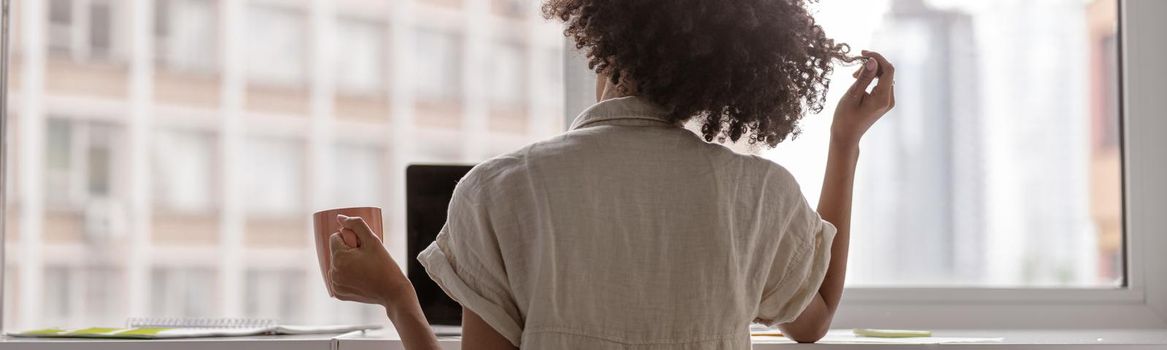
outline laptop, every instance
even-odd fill
[[[430,277],[415,257],[433,242],[446,221],[448,207],[455,185],[473,167],[465,165],[409,165],[406,170],[407,248],[408,254],[407,275],[415,290],[423,312],[437,335],[461,335],[462,307],[448,296]]]

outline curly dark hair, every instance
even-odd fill
[[[834,60],[852,61],[847,44],[838,44],[827,36],[808,11],[806,0],[549,0],[542,5],[543,17],[565,21],[565,32],[587,56],[591,70],[608,75],[613,83],[632,82],[632,93],[671,109],[670,119],[680,124],[694,117],[703,118],[702,133],[706,141],[737,141],[746,135],[750,144],[762,143],[771,147],[799,132],[798,122],[808,111],[821,112]]]

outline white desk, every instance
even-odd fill
[[[1098,349],[1127,349],[1131,350],[1154,349],[1167,349],[1167,330],[1105,330],[1051,331],[1047,330],[967,331],[935,331],[936,337],[970,337],[1003,338],[999,343],[951,344],[817,344],[813,345],[797,344],[787,341],[757,340],[753,349],[781,350],[786,349],[847,350],[874,349],[884,350],[963,349],[990,350],[1008,349],[1041,350],[1068,349],[1075,350]],[[91,350],[144,350],[148,349],[169,350],[225,350],[244,349],[269,350],[404,350],[397,336],[391,329],[364,333],[359,332],[337,335],[269,336],[255,337],[177,339],[163,340],[109,340],[0,338],[0,350]],[[459,337],[441,337],[440,342],[444,350],[456,350],[461,348]],[[849,329],[832,332],[849,333]]]
[[[61,339],[0,337],[0,350],[156,350],[280,350],[336,350],[337,334],[327,335],[256,336],[250,337],[173,339],[157,340],[109,339]]]
[[[962,337],[1003,338],[1002,342],[990,343],[943,344],[825,344],[798,344],[788,341],[756,340],[753,348],[773,350],[790,349],[841,350],[876,349],[883,350],[903,349],[907,350],[940,349],[974,349],[978,350],[1019,349],[1044,350],[1065,349],[1079,350],[1094,349],[1153,349],[1160,350],[1167,349],[1167,330],[1102,330],[1056,331],[1044,330],[968,331],[942,330],[934,332],[935,337]],[[404,350],[397,336],[392,330],[369,332],[365,334],[352,333],[337,337],[338,342],[336,350]],[[459,339],[455,337],[446,337],[441,339],[442,349],[453,350],[460,349]],[[850,330],[833,330],[839,333],[850,333]]]

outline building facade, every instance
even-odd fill
[[[385,208],[386,245],[400,264],[406,261],[404,243],[404,168],[411,163],[473,163],[562,131],[562,37],[558,25],[542,20],[535,0],[399,0],[395,1],[261,0],[15,0],[11,81],[10,146],[5,324],[12,328],[57,325],[118,325],[128,316],[276,318],[291,323],[385,322],[381,309],[328,299],[315,260],[309,213],[330,207],[376,205]]]

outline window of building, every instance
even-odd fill
[[[343,207],[377,205],[384,203],[384,187],[382,183],[386,177],[382,167],[384,151],[380,147],[374,146],[343,144],[338,144],[333,147],[333,154],[330,158],[330,167],[333,171],[331,189],[328,195],[332,197],[332,202],[328,207]]]
[[[124,306],[122,285],[124,281],[120,272],[110,267],[100,266],[87,267],[63,265],[46,266],[44,277],[48,293],[43,297],[47,306],[45,318],[54,324],[81,324],[98,320],[117,311],[116,309]]]
[[[246,57],[247,76],[254,82],[290,86],[301,85],[305,83],[309,50],[306,17],[304,12],[296,9],[271,5],[253,4],[247,8],[247,24]]]
[[[496,13],[506,16],[513,17],[520,17],[532,15],[531,10],[532,6],[538,3],[530,0],[493,0],[493,5],[496,9]]]
[[[88,44],[90,57],[97,58],[108,58],[111,54],[113,42],[113,10],[111,4],[104,2],[91,2],[89,10],[89,28]]]
[[[154,135],[152,154],[154,196],[155,204],[161,209],[183,213],[207,213],[215,207],[217,164],[217,138],[208,131],[171,129],[161,129]]]
[[[210,317],[215,315],[217,306],[216,272],[210,267],[194,267],[161,266],[152,270],[151,275],[150,313],[156,317]]]
[[[77,60],[90,61],[105,61],[115,57],[120,43],[115,41],[120,28],[118,17],[119,3],[107,0],[51,0],[47,3],[48,21],[48,45],[50,52],[67,56]]]
[[[48,25],[48,41],[50,50],[61,53],[67,53],[71,51],[73,46],[72,39],[73,35],[74,9],[72,0],[49,0],[48,5],[49,18]]]
[[[50,189],[49,201],[52,205],[64,208],[80,208],[91,202],[112,199],[116,195],[115,191],[117,175],[124,171],[115,164],[121,160],[119,150],[123,148],[120,129],[107,124],[63,118],[50,118],[47,123],[46,132],[46,182]]]
[[[54,324],[63,324],[68,323],[68,318],[80,313],[73,310],[77,308],[75,299],[71,297],[70,292],[81,289],[71,284],[71,277],[66,267],[47,267],[44,272],[44,284],[48,286],[47,293],[42,297],[45,303],[44,316],[45,320]]]
[[[245,175],[248,194],[246,201],[249,214],[257,216],[287,216],[299,214],[305,209],[304,204],[306,189],[304,179],[305,174],[304,155],[305,150],[302,141],[289,138],[265,137],[256,137],[248,141]]]
[[[345,93],[367,94],[380,92],[384,90],[385,84],[387,60],[385,39],[386,27],[383,22],[343,17],[338,20],[336,28],[336,39],[335,60],[337,89]]]
[[[524,102],[526,91],[526,73],[524,67],[528,66],[525,48],[520,44],[508,41],[496,43],[493,48],[491,64],[489,69],[490,73],[490,95],[492,103],[504,105],[514,105]]]
[[[47,126],[47,145],[46,158],[47,170],[46,183],[49,188],[62,189],[50,195],[50,201],[63,203],[70,201],[73,196],[73,191],[67,190],[73,187],[74,172],[73,149],[73,127],[67,121],[59,119],[50,119]]]
[[[154,4],[155,16],[154,31],[156,43],[155,47],[157,60],[164,68],[182,71],[209,71],[215,68],[218,56],[218,39],[217,0],[160,0]]]
[[[462,87],[462,37],[453,31],[428,28],[417,28],[415,34],[415,70],[414,85],[419,99],[427,100],[446,101],[456,100],[461,97]]]
[[[265,319],[274,319],[286,322],[313,323],[320,323],[305,319],[303,313],[304,311],[300,304],[304,296],[304,272],[296,270],[267,270],[253,269],[246,272],[246,317]]]
[[[537,65],[533,74],[539,75],[535,81],[541,85],[534,90],[538,102],[551,104],[557,106],[563,103],[564,73],[563,58],[563,52],[559,49],[547,48],[536,50],[537,58]]]

